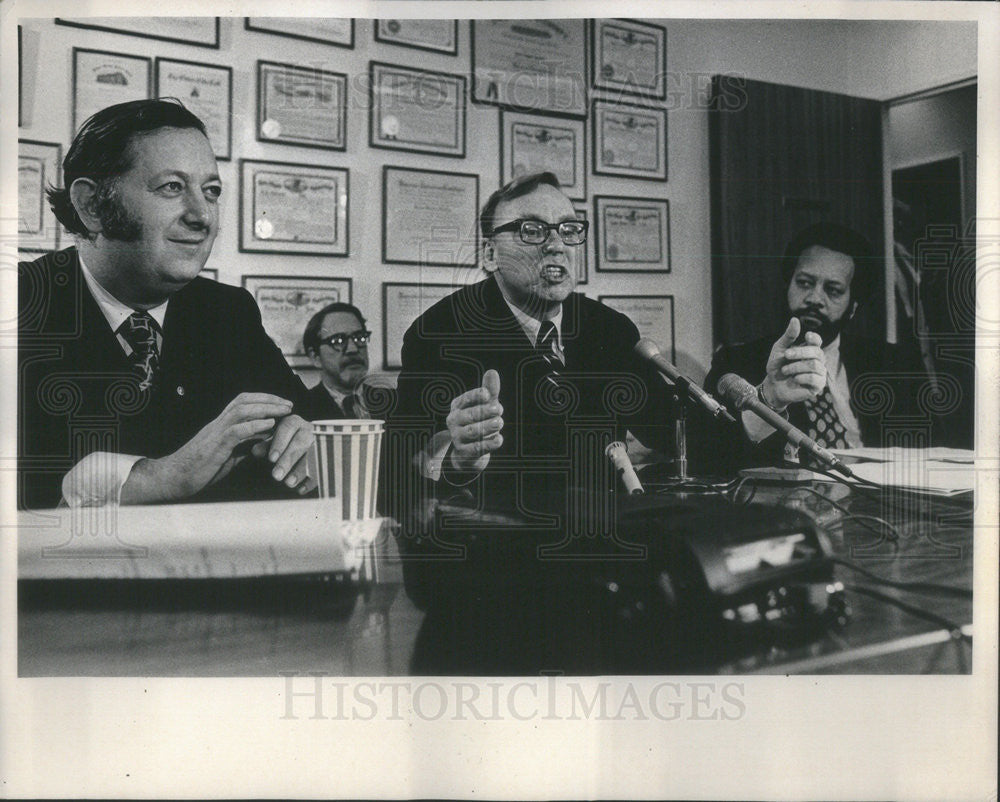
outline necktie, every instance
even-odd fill
[[[551,320],[547,320],[542,323],[538,333],[535,348],[536,352],[545,362],[547,369],[546,380],[556,385],[560,370],[564,366],[563,360],[556,349],[557,340],[555,326]]]
[[[131,359],[134,373],[140,379],[139,390],[144,391],[149,390],[153,383],[159,360],[159,351],[157,341],[157,325],[152,317],[146,312],[133,312],[121,326],[120,332],[132,349]]]
[[[827,448],[847,448],[847,435],[846,430],[841,422],[833,405],[833,399],[827,384],[815,399],[806,403],[806,411],[809,423],[807,432],[808,436]]]
[[[367,412],[357,394],[353,393],[344,397],[342,406],[347,419],[366,419],[368,416]]]

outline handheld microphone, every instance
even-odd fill
[[[660,373],[666,376],[675,384],[685,390],[690,397],[701,405],[716,418],[722,418],[732,423],[736,422],[726,409],[700,387],[682,375],[661,353],[656,343],[649,339],[641,338],[634,347],[634,352],[644,359],[652,363]]]
[[[606,447],[605,453],[616,469],[624,486],[630,495],[643,495],[644,491],[628,455],[624,444],[620,441],[613,441]]]
[[[779,414],[758,400],[756,388],[740,376],[729,373],[722,376],[717,385],[717,391],[737,411],[749,410],[779,431],[794,445],[804,449],[819,461],[849,477],[854,477],[854,473],[829,451],[817,443]]]

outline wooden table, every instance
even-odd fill
[[[403,590],[399,559],[390,541],[383,541],[379,584],[360,586],[337,576],[281,583],[246,584],[220,592],[207,581],[178,580],[172,589],[110,589],[108,581],[20,581],[18,674],[24,676],[273,676],[284,673],[365,676],[407,675],[423,616]],[[880,498],[832,484],[817,483],[800,487],[758,485],[752,503],[778,504],[806,511],[825,529],[835,555],[888,580],[946,585],[971,592],[973,536],[971,494],[954,501],[886,491]],[[764,645],[716,666],[718,673],[969,673],[972,649],[968,638],[957,638],[952,629],[867,594],[867,588],[964,627],[971,634],[972,604],[971,597],[889,589],[840,564],[835,576],[846,585],[853,616],[845,629],[829,631],[808,643],[784,649]],[[893,543],[872,520],[849,516],[879,516],[891,520],[900,537]]]

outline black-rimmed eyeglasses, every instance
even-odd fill
[[[372,333],[366,330],[359,330],[348,334],[344,333],[337,333],[319,340],[319,345],[327,345],[336,351],[343,352],[346,348],[348,341],[353,342],[358,349],[366,348],[370,340]]]
[[[526,244],[535,245],[544,243],[548,238],[550,231],[555,230],[564,244],[569,245],[577,245],[582,244],[586,241],[589,222],[580,220],[563,221],[558,223],[546,223],[538,220],[528,219],[518,219],[493,228],[492,234],[517,231],[521,241]]]

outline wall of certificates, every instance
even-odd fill
[[[42,188],[59,180],[61,158],[75,128],[93,112],[112,103],[143,97],[177,97],[204,120],[224,184],[221,231],[204,275],[245,288],[256,296],[269,331],[293,365],[309,373],[300,333],[311,314],[333,299],[351,300],[365,312],[373,333],[372,370],[398,370],[401,336],[418,313],[456,287],[482,279],[476,218],[479,206],[496,187],[518,175],[546,168],[555,173],[592,231],[577,273],[580,290],[629,314],[643,332],[674,357],[674,297],[700,312],[696,359],[706,365],[710,353],[707,268],[672,264],[672,205],[707,189],[707,177],[674,179],[670,157],[686,147],[668,132],[668,25],[642,20],[468,20],[247,18],[88,18],[20,20],[19,247],[28,254],[72,244],[44,203]]]

